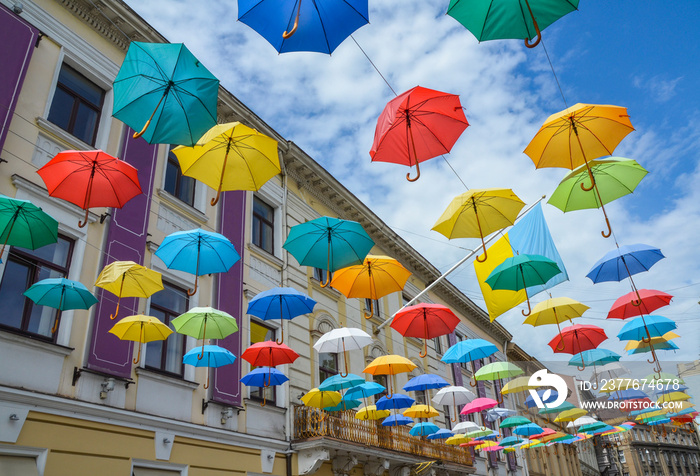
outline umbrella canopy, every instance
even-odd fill
[[[226,349],[216,345],[204,345],[192,349],[183,356],[183,363],[197,367],[220,367],[226,365],[233,364],[236,358],[235,355]],[[209,374],[207,371],[207,377],[204,386],[205,389],[209,387]]]
[[[527,288],[531,286],[545,284],[553,277],[561,273],[561,270],[556,262],[542,255],[524,254],[520,254],[506,259],[491,272],[485,281],[494,291],[499,289],[517,291],[525,289],[528,307],[528,312],[522,311],[523,315],[528,316],[531,312],[529,297],[527,294]]]
[[[511,428],[532,423],[530,420],[522,416],[513,416],[508,418],[507,418],[502,421],[499,426],[501,428]]]
[[[578,0],[566,0],[558,2],[553,2],[533,0],[518,0],[514,2],[507,2],[451,0],[447,13],[454,18],[466,28],[480,41],[500,39],[523,39],[528,47],[535,47],[541,39],[541,31],[561,17],[577,9]],[[537,36],[537,41],[532,43],[528,41]]]
[[[336,328],[322,335],[317,342],[313,346],[316,351],[320,353],[338,353],[342,352],[344,354],[345,368],[345,375],[348,375],[348,358],[347,351],[354,350],[359,350],[369,345],[372,341],[372,337],[362,330],[355,328]]]
[[[557,407],[547,408],[543,408],[538,410],[538,414],[542,415],[546,415],[556,413],[558,413],[576,408],[572,403],[565,401]]]
[[[341,393],[334,391],[322,391],[317,388],[314,388],[301,397],[301,399],[305,406],[322,409],[329,407],[333,407],[339,404],[342,398]]]
[[[466,436],[475,440],[470,446],[474,446],[486,442],[481,438],[486,437],[491,437],[493,434],[493,430],[482,426],[471,430],[466,433]]]
[[[529,382],[530,376],[526,376],[524,377],[518,377],[511,380],[504,385],[501,390],[501,394],[505,395],[513,393],[522,392],[531,389],[537,388],[537,385],[530,385]]]
[[[657,400],[657,404],[661,405],[665,402],[687,401],[687,400],[691,399],[691,396],[683,392],[679,391],[664,394]]]
[[[647,317],[642,316],[627,322],[620,331],[617,336],[620,340],[633,340],[638,341],[649,338],[662,336],[668,332],[678,328],[675,322],[665,317],[656,315],[645,316]]]
[[[458,423],[451,428],[454,433],[467,433],[473,430],[477,430],[481,428],[486,428],[482,427],[476,423],[471,421],[464,421]]]
[[[605,427],[608,426],[606,423],[600,421],[596,421],[594,422],[588,423],[580,426],[579,431],[580,432],[586,432],[595,431]]]
[[[518,436],[522,436],[528,438],[532,436],[540,434],[544,431],[543,428],[533,423],[522,425],[517,427],[513,430],[513,434]]]
[[[482,339],[469,339],[461,341],[450,347],[443,355],[441,360],[446,363],[464,363],[479,359],[485,358],[497,352],[498,348],[492,343]]]
[[[464,114],[462,106],[457,95],[446,93],[418,86],[399,95],[387,104],[378,119],[370,154],[372,161],[377,161],[416,166],[416,177],[411,179],[409,173],[405,177],[410,181],[416,181],[420,176],[419,163],[442,154],[448,153],[454,144],[469,124]]]
[[[162,275],[155,271],[149,269],[132,261],[114,261],[103,268],[98,277],[95,286],[100,287],[114,294],[118,297],[117,306],[114,314],[110,315],[110,319],[114,319],[118,316],[120,298],[125,297],[148,297],[157,292],[164,289],[162,282]]]
[[[567,428],[578,427],[589,424],[599,422],[596,419],[589,416],[582,416],[567,424]]]
[[[421,422],[413,426],[409,432],[410,436],[427,436],[431,434],[435,433],[441,429],[433,423],[429,422]]]
[[[612,393],[608,398],[608,400],[633,400],[644,399],[649,398],[647,394],[641,391],[636,389],[630,388],[631,389],[618,390]]]
[[[667,372],[651,373],[645,377],[648,383],[654,385],[659,383],[666,384],[685,384],[684,380],[679,377],[678,375]]]
[[[429,389],[437,389],[449,386],[449,383],[443,378],[435,374],[422,374],[410,379],[403,387],[403,391],[425,391]]]
[[[436,432],[429,435],[427,437],[428,440],[433,440],[442,439],[446,440],[451,437],[455,435],[449,430],[445,429],[441,429]]]
[[[409,408],[403,411],[403,415],[408,417],[415,418],[431,418],[439,415],[439,412],[433,407],[429,405],[420,404],[418,405],[414,405]]]
[[[656,337],[651,339],[652,342],[646,343],[639,341],[640,343],[638,346],[628,351],[628,355],[635,355],[635,354],[651,352],[655,354],[658,350],[672,350],[674,351],[679,349],[679,346],[672,342],[655,342],[656,339],[663,339],[658,337]],[[653,363],[654,359],[648,362]]]
[[[109,207],[122,208],[129,200],[142,193],[139,182],[137,169],[127,163],[100,150],[86,151],[67,150],[59,153],[41,168],[37,172],[45,183],[50,196],[60,198],[76,205],[85,210],[85,218],[79,223],[79,227],[84,227],[88,221],[89,207]]]
[[[238,122],[214,125],[192,147],[178,146],[171,151],[176,155],[183,175],[194,178],[218,191],[216,196],[211,202],[211,206],[216,205],[222,191],[245,190],[257,191],[270,179],[280,173],[281,169],[279,159],[277,141],[257,131]]]
[[[394,375],[400,373],[410,372],[417,367],[413,362],[406,358],[399,355],[386,355],[375,358],[362,372],[374,375]],[[393,394],[392,387],[392,379],[388,379],[389,383],[389,398]]]
[[[583,325],[577,324],[563,329],[561,334],[556,336],[548,344],[555,353],[559,353],[578,354],[584,351],[596,348],[601,343],[607,339],[607,336],[602,328],[591,325]],[[577,368],[582,371],[586,365],[582,358],[581,362],[582,366]]]
[[[391,327],[405,337],[415,337],[424,339],[424,349],[419,355],[421,358],[427,356],[427,339],[449,334],[454,331],[460,320],[448,307],[438,304],[432,304],[422,303],[415,305],[405,307],[396,313],[391,323]]]
[[[142,345],[144,343],[160,340],[164,340],[173,332],[170,328],[155,317],[143,315],[133,315],[121,319],[108,331],[116,336],[121,340],[127,340],[140,343],[139,344],[137,357],[133,360],[133,364],[139,364]]]
[[[333,275],[331,286],[339,291],[348,298],[363,298],[370,299],[370,314],[364,316],[368,319],[373,316],[372,302],[386,295],[403,290],[407,280],[412,274],[396,260],[386,256],[368,255],[361,265],[354,265],[339,269]]]
[[[633,340],[628,341],[625,347],[627,351],[633,350],[644,351],[650,351],[649,347],[652,346],[657,350],[665,346],[665,344],[672,344],[668,341],[681,337],[677,333],[670,331],[660,336],[656,336],[649,339],[641,340],[637,341]]]
[[[373,240],[367,234],[359,223],[330,217],[321,217],[310,221],[293,226],[290,231],[283,247],[293,255],[302,266],[310,266],[327,270],[329,275],[329,279],[321,285],[327,286],[330,282],[330,273],[348,266],[362,263],[374,244]]]
[[[617,299],[612,306],[607,316],[608,319],[624,319],[650,314],[654,311],[669,304],[673,296],[658,290],[640,289],[636,292],[631,292]],[[641,303],[637,300],[641,300]]]
[[[284,340],[284,327],[281,321],[285,319],[290,320],[295,317],[313,312],[316,302],[307,295],[292,288],[284,287],[277,287],[259,293],[252,299],[248,303],[247,313],[258,317],[264,320],[280,319],[281,339],[276,342],[281,344]]]
[[[170,269],[174,269],[190,273],[195,275],[195,285],[193,290],[188,290],[188,295],[193,296],[197,290],[198,276],[207,274],[227,272],[240,258],[232,243],[224,235],[199,229],[174,232],[164,238],[155,253],[165,264]]]
[[[454,435],[446,439],[444,443],[448,445],[459,445],[463,443],[466,443],[470,441],[470,438],[466,437],[466,435],[462,434],[454,434]]]
[[[558,394],[557,390],[549,389],[541,389],[536,391],[539,398],[543,403],[550,403],[556,401]],[[528,395],[524,401],[525,406],[528,408],[532,408],[537,406],[536,402],[532,395]]]
[[[532,313],[527,317],[523,323],[537,327],[542,325],[559,324],[566,321],[570,321],[574,318],[581,317],[590,307],[568,297],[559,297],[557,298],[551,298],[536,304],[532,310]]]
[[[2,257],[6,245],[17,246],[33,250],[49,244],[57,242],[58,222],[40,208],[29,201],[7,197],[0,194],[0,241],[3,245],[0,249],[0,257]]]
[[[475,399],[471,402],[465,405],[461,410],[460,414],[464,415],[490,409],[498,405],[497,401],[489,398],[481,397]]]
[[[138,132],[134,137],[142,136],[149,143],[178,144],[192,146],[207,130],[216,125],[219,82],[183,44],[159,43],[147,43],[132,41],[119,71],[114,81],[114,97],[113,116]]]
[[[504,438],[500,441],[498,443],[499,446],[504,447],[517,445],[523,443],[528,440],[524,440],[515,436],[509,436]]]
[[[563,411],[555,418],[554,422],[572,422],[586,415],[588,411],[583,409],[577,408],[573,408],[568,410]]]
[[[324,410],[328,412],[345,411],[357,408],[361,406],[362,402],[359,400],[350,400],[342,399],[337,405],[329,407],[325,407]]]
[[[494,422],[499,419],[508,417],[518,414],[515,410],[504,408],[496,407],[486,411],[486,420],[490,422]]]
[[[241,358],[247,361],[254,366],[267,366],[272,367],[292,363],[300,356],[296,352],[284,344],[278,344],[273,341],[264,341],[255,343],[250,346],[242,353]]]
[[[569,361],[568,365],[573,366],[578,366],[579,362],[583,361],[584,365],[588,366],[593,365],[597,365],[619,361],[621,357],[620,355],[607,349],[594,348],[594,349],[587,350],[574,355]]]
[[[36,304],[51,307],[62,311],[66,310],[81,309],[87,310],[99,301],[96,298],[82,283],[62,278],[46,278],[34,284],[22,294],[30,299]],[[53,334],[57,329],[61,314],[57,314],[52,331]]]
[[[382,422],[382,426],[396,426],[409,425],[414,423],[413,419],[400,414],[393,414],[385,418]]]
[[[376,403],[377,408],[381,410],[396,410],[404,408],[409,408],[415,403],[415,399],[403,394],[393,394],[390,399],[385,396],[381,397]]]
[[[458,238],[481,238],[484,252],[484,258],[476,257],[477,261],[482,262],[487,259],[486,246],[484,242],[484,237],[513,224],[525,203],[509,189],[473,189],[454,198],[434,225],[432,229],[444,235],[449,239]]]
[[[331,54],[337,46],[356,30],[369,22],[368,0],[316,0],[292,1],[280,3],[272,0],[238,0],[238,20],[247,25],[259,34],[280,53],[303,51]]]
[[[474,400],[476,396],[474,393],[462,386],[448,386],[440,389],[432,399],[432,402],[437,405],[450,406],[464,405]],[[456,413],[455,417],[451,419],[454,423],[458,419]]]
[[[499,380],[505,378],[513,377],[524,373],[524,371],[515,365],[509,362],[494,362],[481,367],[474,375],[475,380]]]
[[[375,405],[369,405],[358,410],[355,415],[355,419],[366,420],[378,420],[383,419],[391,415],[391,412],[388,410],[378,410]]]
[[[319,390],[328,391],[326,390],[338,391],[353,387],[366,382],[365,378],[354,374],[348,374],[344,376],[337,374],[324,380],[319,386]]]
[[[665,257],[659,249],[643,244],[633,244],[620,246],[604,255],[601,259],[596,262],[586,276],[595,283],[610,281],[620,281],[640,272],[647,271],[658,261]],[[641,300],[640,295],[637,300]]]
[[[247,386],[263,387],[280,385],[288,381],[289,379],[286,375],[279,370],[273,367],[258,367],[247,374],[240,379],[241,383]]]
[[[386,388],[382,385],[375,382],[366,382],[359,385],[349,388],[345,393],[343,397],[345,399],[354,399],[365,398],[385,392]]]
[[[195,307],[184,313],[172,320],[172,325],[178,333],[190,336],[196,339],[222,339],[233,333],[238,332],[238,326],[235,318],[226,312],[209,307]]]

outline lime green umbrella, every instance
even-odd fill
[[[549,414],[558,413],[576,408],[575,405],[574,405],[569,402],[566,401],[557,407],[553,408],[543,408],[538,411],[538,414]]]
[[[6,245],[17,246],[33,250],[46,245],[57,242],[58,222],[31,202],[0,195],[0,241],[1,245],[0,252],[1,257]]]
[[[238,332],[238,326],[235,318],[226,312],[209,307],[195,307],[183,314],[172,320],[172,324],[176,331],[181,334],[188,335],[197,339],[202,339],[204,344],[204,339],[222,339],[233,333]],[[204,354],[204,349],[202,346],[202,352],[198,358],[201,360]]]
[[[505,378],[513,377],[524,373],[524,371],[512,363],[506,362],[493,362],[482,367],[475,373],[474,380],[499,380]]]

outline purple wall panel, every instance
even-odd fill
[[[241,259],[226,273],[222,273],[217,276],[217,283],[218,309],[225,311],[235,317],[238,323],[239,331],[230,335],[226,338],[218,341],[218,345],[232,352],[237,358],[234,364],[218,368],[213,370],[212,399],[217,402],[238,406],[242,405],[241,382],[241,366],[240,355],[243,348],[243,340],[245,332],[242,319],[243,313],[242,305],[243,287],[243,259]],[[246,200],[246,192],[238,191],[222,193],[219,228],[219,232],[229,239],[242,257],[244,253],[245,237],[244,231]]]
[[[157,145],[151,145],[142,139],[132,139],[133,130],[125,127],[125,135],[122,145],[121,159],[138,169],[138,177],[143,193],[131,200],[120,209],[113,209],[111,218],[108,222],[108,229],[102,262],[102,267],[116,260],[128,260],[143,264],[146,245],[152,193],[154,189],[154,178],[157,159]],[[115,323],[108,317],[115,311],[117,297],[101,289],[98,296],[100,300],[96,307],[87,364],[89,368],[122,377],[131,377],[131,363],[133,343],[128,341],[122,341],[108,331]],[[119,316],[124,317],[137,313],[137,298],[127,298],[121,300]]]
[[[0,61],[2,67],[2,74],[0,74],[0,151],[2,151],[20,92],[38,36],[39,31],[0,3],[0,6]]]

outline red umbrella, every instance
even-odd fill
[[[370,152],[371,160],[416,166],[417,175],[413,179],[406,176],[409,181],[416,181],[420,175],[419,163],[442,154],[448,153],[461,134],[469,126],[458,96],[418,86],[401,94],[387,104],[378,120],[373,144]]]
[[[87,225],[88,209],[92,207],[113,207],[120,208],[132,198],[142,193],[138,178],[137,169],[127,163],[100,150],[86,151],[70,151],[62,151],[37,171],[45,183],[50,196],[60,198],[75,204],[85,210],[84,222],[79,222],[80,227]]]
[[[565,328],[556,336],[548,344],[555,353],[565,353],[575,355],[587,350],[597,348],[598,345],[607,339],[607,336],[602,328],[592,325],[586,325],[576,324]],[[582,357],[582,367],[576,367],[581,371],[586,367]]]
[[[632,317],[637,317],[644,314],[649,315],[654,311],[669,304],[673,297],[669,294],[656,290],[640,289],[638,293],[632,292],[625,295],[616,300],[609,312],[607,316],[608,319],[626,319]],[[641,299],[641,304],[635,305],[633,304]]]
[[[273,367],[279,365],[288,364],[294,362],[300,355],[284,344],[278,344],[273,341],[264,341],[253,344],[244,351],[241,357],[254,366],[264,366]]]
[[[488,398],[482,397],[474,400],[463,407],[460,413],[462,415],[479,412],[485,410],[492,408],[498,405],[498,401]]]
[[[422,358],[427,355],[427,339],[449,334],[454,331],[460,320],[450,309],[445,306],[438,304],[417,304],[419,305],[408,306],[397,312],[391,323],[391,327],[398,331],[402,336],[421,338],[425,339],[423,352],[419,354]]]

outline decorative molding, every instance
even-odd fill
[[[364,476],[382,476],[385,472],[389,470],[390,466],[390,461],[387,459],[381,459],[375,460],[371,459],[365,463],[364,462],[363,468]]]
[[[166,191],[158,187],[157,193],[161,201],[161,205],[166,205],[173,212],[178,214],[183,217],[183,220],[187,220],[193,223],[192,228],[205,224],[209,221],[209,216],[192,206],[191,206],[175,197]]]
[[[40,476],[44,476],[47,458],[49,452],[48,448],[39,448],[15,445],[0,445],[0,455],[17,456],[30,458],[34,458],[36,461],[37,474]]]
[[[161,374],[157,372],[151,371],[141,367],[137,367],[135,370],[136,375],[140,378],[150,379],[168,385],[180,387],[192,390],[196,389],[201,385],[197,382],[189,381],[182,379]]]
[[[301,476],[310,475],[315,473],[319,470],[323,463],[330,460],[330,453],[328,449],[314,447],[300,450],[298,454],[298,474]]]
[[[332,471],[335,476],[348,476],[352,473],[352,469],[358,464],[358,459],[357,454],[349,452],[346,454],[337,453],[332,460]]]
[[[60,200],[50,197],[47,190],[40,186],[14,173],[11,178],[13,184],[18,190],[22,190],[26,193],[34,196],[42,200],[51,201],[51,204],[56,207],[69,214],[73,215],[77,218],[82,218],[84,214],[84,210],[73,204],[64,200]],[[88,222],[93,223],[97,221],[100,216],[90,210],[88,217]]]
[[[259,282],[268,284],[273,287],[279,286],[281,281],[281,269],[272,265],[256,256],[251,254],[250,261],[249,276]]]
[[[314,340],[316,340],[326,333],[338,327],[338,323],[325,311],[321,311],[318,315],[314,317],[314,327],[311,331],[311,335]]]
[[[29,337],[5,331],[0,331],[0,341],[8,342],[35,350],[49,353],[64,357],[69,355],[73,352],[74,348],[56,344],[50,342]]]

